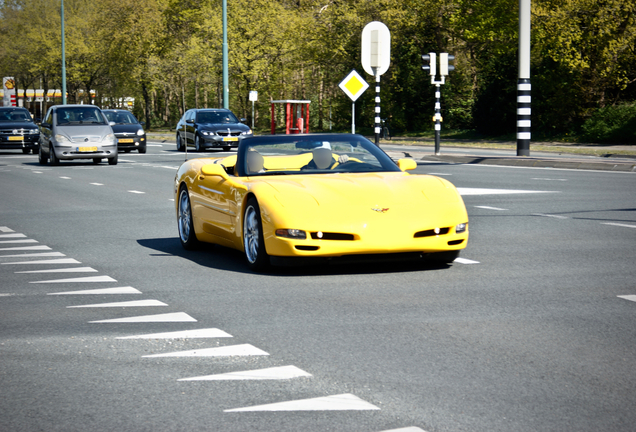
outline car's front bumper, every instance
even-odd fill
[[[132,136],[119,136],[115,134],[117,141],[117,145],[119,150],[129,150],[146,149],[146,135],[136,136],[138,135]]]
[[[204,148],[211,148],[228,147],[237,148],[242,139],[243,139],[252,135],[229,136],[207,135],[201,135],[201,143]]]
[[[52,149],[59,160],[85,159],[106,158],[112,158],[116,157],[118,152],[117,145],[96,145],[93,143],[88,143],[83,146],[74,145],[62,146],[55,145]]]
[[[40,134],[35,134],[33,135],[0,135],[0,149],[25,149],[23,148],[31,149],[38,148]]]

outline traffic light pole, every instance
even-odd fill
[[[436,85],[435,100],[436,98],[435,107],[435,154],[438,155],[440,154],[441,126],[441,105],[440,100],[441,96],[440,85],[438,82]]]
[[[430,53],[420,56],[425,63],[423,64],[422,69],[428,71],[431,77],[431,83],[436,86],[435,97],[435,115],[433,119],[435,123],[435,154],[440,155],[441,127],[442,118],[441,115],[441,105],[440,101],[441,97],[441,85],[445,84],[445,77],[448,76],[450,71],[454,70],[454,66],[448,63],[454,60],[454,56],[447,53],[442,53],[439,55],[440,63],[440,68],[439,72],[440,80],[436,80],[437,70],[436,53]]]
[[[379,139],[381,127],[380,108],[380,74],[376,73],[375,78],[376,82],[375,91],[376,92],[375,99],[375,123],[374,127],[375,131],[375,145],[379,147]]]

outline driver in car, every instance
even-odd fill
[[[336,160],[332,152],[330,142],[322,142],[321,146],[314,148],[312,151],[313,158],[309,163],[301,168],[301,170],[313,169],[314,170],[318,169],[323,170],[332,169],[339,164],[342,164],[350,160],[347,154],[339,155]]]

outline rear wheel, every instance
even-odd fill
[[[186,185],[181,185],[178,200],[177,217],[179,236],[183,248],[187,250],[194,250],[199,244],[199,242],[194,231],[192,211],[188,192]]]
[[[259,271],[269,267],[269,257],[265,249],[263,232],[259,206],[255,198],[250,198],[247,203],[244,215],[243,226],[243,241],[247,263],[249,268],[254,271]]]

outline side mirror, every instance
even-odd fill
[[[188,119],[187,118],[186,123],[190,124],[194,124],[194,119]]]
[[[37,124],[41,124],[41,120],[42,122],[41,118],[38,117],[34,119],[34,123]]]
[[[228,175],[224,168],[221,164],[207,164],[202,166],[200,179],[204,179],[207,176],[221,177],[225,180],[229,179]]]
[[[117,125],[116,124],[116,122],[112,121],[111,120],[108,124],[109,124],[109,126]]]
[[[245,118],[240,118],[240,122],[242,123],[246,123],[247,121],[247,119]]]
[[[39,125],[43,128],[45,128],[49,129],[53,126],[51,124],[47,123],[42,123]]]
[[[145,123],[146,125],[145,121],[142,121],[138,123],[143,127],[145,127]]]
[[[397,161],[397,164],[400,169],[400,170],[404,171],[413,170],[417,168],[417,164],[415,160],[410,158],[402,158]]]

